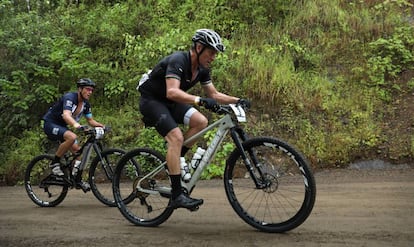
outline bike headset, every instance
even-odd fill
[[[95,88],[96,87],[96,83],[90,79],[88,78],[81,78],[77,83],[78,88],[82,87],[83,89],[83,87],[87,87],[87,86]],[[83,94],[80,94],[82,98],[83,99],[84,99],[82,95]]]
[[[224,52],[225,48],[223,44],[222,43],[220,36],[214,31],[209,29],[199,29],[192,38],[193,44],[194,49],[197,55],[197,62],[199,65],[199,57],[205,49],[207,47],[208,47],[220,52]],[[197,42],[202,44],[203,46],[202,50],[198,53],[196,49],[195,50],[196,44]]]

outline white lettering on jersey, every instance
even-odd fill
[[[73,105],[73,101],[69,100],[66,101],[66,106],[69,107],[71,107],[72,109]],[[76,109],[76,106],[75,107]]]

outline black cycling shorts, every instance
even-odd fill
[[[54,140],[54,141],[58,140],[62,142],[64,141],[64,133],[69,130],[66,126],[59,125],[49,121],[44,121],[44,126],[43,128],[45,133],[50,140]]]
[[[177,103],[168,101],[160,101],[148,96],[142,95],[139,104],[139,109],[143,116],[144,125],[148,126],[155,127],[159,134],[165,137],[170,131],[178,126],[178,124],[188,124],[189,119],[193,113],[197,110],[190,105],[186,104]]]

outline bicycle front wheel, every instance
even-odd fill
[[[137,148],[126,153],[121,159],[117,165],[113,179],[113,190],[114,196],[117,206],[124,217],[132,223],[139,226],[157,226],[166,221],[171,216],[173,209],[168,207],[171,195],[171,190],[169,177],[164,166],[165,162],[165,158],[158,152],[152,149],[144,148]]]
[[[97,155],[92,162],[89,171],[89,182],[93,193],[98,200],[104,204],[113,208],[116,204],[113,195],[112,184],[113,176],[116,165],[123,155],[125,151],[121,149],[114,149],[107,149],[101,152],[100,155]]]
[[[227,161],[224,177],[225,190],[229,201],[235,211],[245,222],[262,231],[275,233],[285,232],[294,229],[304,222],[310,214],[314,205],[316,194],[315,180],[308,164],[305,158],[289,144],[274,138],[262,137],[258,137],[247,140],[243,145],[249,162],[243,160],[242,156],[239,150],[234,150]],[[250,172],[248,166],[245,162],[249,163],[252,168]]]
[[[51,170],[49,166],[53,159],[53,155],[44,154],[36,157],[29,163],[26,169],[25,176],[25,188],[27,193],[29,197],[33,202],[39,206],[44,207],[52,207],[56,206],[62,202],[66,196],[68,191],[68,185],[64,182],[64,178],[53,175]]]

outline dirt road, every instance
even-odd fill
[[[361,170],[353,169],[322,171],[315,174],[318,192],[315,207],[311,215],[305,223],[292,231],[284,234],[271,234],[258,232],[238,218],[227,201],[221,180],[209,181],[202,181],[193,192],[194,197],[203,198],[205,202],[198,212],[190,212],[184,209],[176,210],[170,219],[159,227],[147,228],[133,226],[121,215],[117,208],[110,208],[103,205],[90,193],[84,194],[80,191],[71,190],[62,204],[55,208],[40,208],[30,201],[23,186],[11,187],[0,187],[0,246],[101,246],[216,246],[330,246],[385,246],[414,246],[414,168],[394,169]]]

